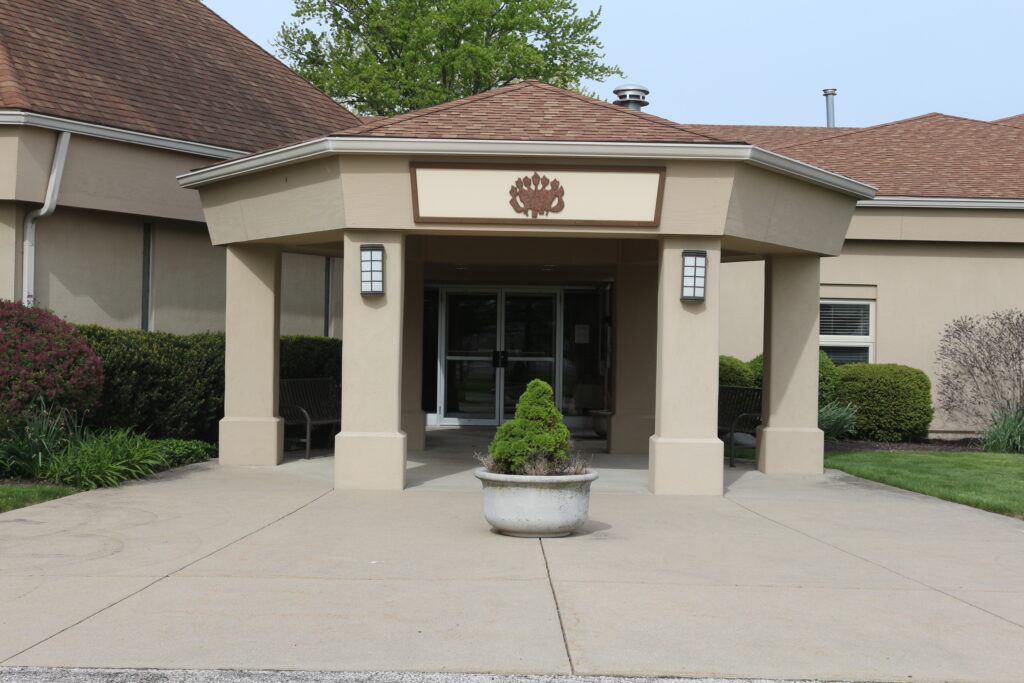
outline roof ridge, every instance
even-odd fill
[[[810,144],[852,135],[857,135],[873,131],[890,126],[898,125],[922,119],[939,116],[949,116],[938,112],[931,112],[929,113],[907,118],[866,127],[859,128],[821,137],[780,146],[775,148],[775,151],[795,147],[806,144]]]
[[[356,121],[351,127],[356,127],[361,125],[357,116],[346,107],[337,102],[336,100],[310,81],[288,66],[275,55],[258,43],[257,43],[221,16],[201,0],[193,0],[194,3],[212,15],[219,21],[229,27],[246,41],[260,50],[284,67],[292,77],[297,78],[310,86],[320,95],[328,100],[335,106],[349,114]]]
[[[18,77],[18,73],[4,40],[0,40],[0,106],[16,108],[30,108],[30,102]]]
[[[604,107],[620,113],[625,113],[645,121],[665,126],[716,142],[730,142],[719,138],[703,134],[686,128],[681,124],[670,120],[640,111],[621,106],[591,97],[538,80],[523,81],[524,84],[530,84],[535,87],[539,86],[543,89],[553,89],[562,94],[568,95],[591,105]]]
[[[472,102],[477,102],[495,96],[500,93],[520,89],[530,81],[519,81],[521,82],[506,85],[479,93],[475,93],[459,99],[445,102],[389,117],[385,117],[378,121],[367,122],[355,127],[341,131],[340,134],[357,136],[363,133],[378,130],[394,123],[401,123],[441,111],[445,111]],[[358,129],[358,134],[353,133]]]

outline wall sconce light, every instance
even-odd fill
[[[681,301],[705,301],[707,258],[707,252],[703,250],[685,250],[682,252],[683,264],[682,289]]]
[[[365,296],[384,295],[384,246],[380,244],[367,244],[360,247],[360,263],[361,269],[360,276],[361,294]]]

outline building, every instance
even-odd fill
[[[936,382],[935,351],[945,325],[958,317],[1024,306],[1024,127],[1024,115],[990,123],[935,113],[863,129],[783,128],[747,126],[688,126],[704,134],[737,137],[779,153],[877,186],[876,198],[859,200],[841,256],[822,260],[821,347],[838,362],[901,363],[922,369]],[[761,264],[733,264],[724,282],[723,352],[747,359],[759,353],[761,309],[758,293],[763,276]],[[938,411],[931,427],[936,436],[963,436],[979,427]]]
[[[31,301],[76,322],[179,332],[223,328],[224,249],[210,247],[197,194],[178,187],[174,176],[215,161],[358,124],[359,120],[253,43],[196,0],[153,0],[142,13],[134,2],[8,0],[0,5],[0,298]],[[330,263],[322,256],[291,254],[286,258],[282,330],[295,333],[330,334],[338,315],[330,285]]]
[[[519,388],[534,376],[551,380],[571,427],[608,419],[611,451],[652,455],[653,489],[670,492],[720,492],[720,443],[712,428],[718,352],[749,359],[767,346],[775,357],[761,467],[769,471],[813,471],[821,465],[808,351],[820,345],[838,361],[899,362],[934,372],[932,360],[942,326],[954,317],[1021,305],[1024,220],[1024,115],[990,123],[934,114],[868,128],[683,125],[530,82],[393,118],[362,121],[284,67],[195,0],[153,0],[141,17],[130,3],[9,1],[0,9],[0,296],[47,306],[72,321],[178,332],[228,328],[229,382],[224,461],[274,463],[280,458],[272,336],[277,332],[344,335],[346,400],[339,446],[339,465],[339,485],[400,486],[405,449],[421,447],[426,424],[496,424],[510,412]],[[704,302],[679,297],[699,258],[706,259]],[[261,327],[264,341],[237,345],[238,315]],[[974,428],[938,413],[933,429],[953,436]],[[368,296],[361,296],[360,268],[366,268]],[[385,292],[373,293],[375,267]],[[367,254],[365,265],[342,256]]]

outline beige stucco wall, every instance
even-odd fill
[[[223,244],[339,229],[344,225],[343,201],[339,179],[339,159],[327,158],[287,166],[237,178],[201,188],[200,193],[213,244]],[[386,198],[386,202],[399,202],[402,198]]]
[[[152,309],[151,330],[182,333],[224,329],[225,301],[225,248],[211,246],[205,226],[185,223],[157,223],[153,228],[151,293]]]
[[[302,254],[286,253],[282,256],[281,334],[322,335],[324,326],[325,265],[325,257]]]
[[[718,236],[728,232],[754,250],[770,244],[777,250],[798,250],[834,253],[841,243],[855,203],[854,198],[784,176],[729,161],[618,161],[607,166],[665,166],[666,175],[660,227],[548,224],[418,223],[414,220],[409,156],[346,155],[311,160],[217,182],[199,189],[214,242],[220,244],[273,239],[277,244],[310,243],[312,233],[324,233],[324,239],[338,240],[340,229],[402,230],[412,234],[507,234],[541,236],[566,236],[639,237],[670,234]],[[431,212],[464,217],[467,190],[461,183],[431,185]],[[598,181],[566,185],[566,201],[586,206],[604,201],[613,189]],[[485,158],[479,163],[525,165],[552,163],[552,159]],[[600,160],[571,161],[563,165],[588,167]],[[504,198],[495,210],[506,210],[512,219],[517,217]],[[431,162],[467,162],[466,158],[435,158]],[[515,177],[514,169],[508,170],[510,181]]]
[[[904,364],[922,369],[936,382],[935,352],[944,326],[957,316],[985,314],[999,309],[1024,307],[1024,244],[976,244],[848,240],[840,257],[821,259],[822,298],[876,298],[875,362]],[[723,264],[722,352],[746,360],[761,352],[760,340],[763,321],[763,263]],[[932,426],[933,430],[961,430],[967,426],[938,411]]]
[[[856,205],[853,198],[793,178],[750,166],[736,164],[732,190],[724,233],[739,238],[803,251],[829,255],[839,254]]]
[[[139,217],[134,216],[66,209],[58,209],[53,215],[39,220],[37,227],[36,273],[36,298],[39,306],[49,308],[74,323],[94,323],[117,328],[138,328],[141,323],[142,227]]]
[[[158,218],[195,221],[203,221],[202,208],[197,194],[178,185],[176,176],[195,168],[212,164],[217,159],[149,147],[72,134],[59,195],[59,205],[70,207],[138,214]],[[26,126],[1,126],[0,131],[0,199],[15,199],[28,202],[42,203],[59,132]]]
[[[21,273],[22,231],[21,222],[24,214],[16,203],[0,201],[0,299],[17,300],[21,293]]]
[[[850,239],[869,240],[939,241],[1002,243],[1024,243],[1024,211],[1014,210],[922,209],[888,208],[858,208],[853,217],[848,235]]]

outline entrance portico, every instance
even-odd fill
[[[609,451],[649,456],[649,487],[656,494],[722,495],[722,445],[717,433],[720,284],[730,261],[766,259],[765,422],[759,443],[759,467],[766,473],[821,473],[824,441],[817,427],[817,303],[819,258],[839,253],[857,197],[870,197],[872,188],[746,145],[703,138],[671,123],[535,83],[523,83],[418,114],[400,116],[309,143],[211,167],[182,177],[183,185],[199,187],[213,242],[229,246],[227,395],[221,433],[222,463],[273,464],[280,461],[281,430],[275,407],[278,264],[281,250],[329,254],[343,257],[342,417],[335,444],[337,488],[400,489],[405,487],[406,451],[421,449],[428,415],[433,422],[496,422],[508,415],[519,384],[538,376],[552,382],[570,421],[608,416]],[[552,143],[539,131],[516,131],[517,139],[446,139],[430,125],[440,117],[447,128],[526,104],[600,122],[594,138]],[[597,315],[570,318],[565,305],[567,292],[592,292]]]

